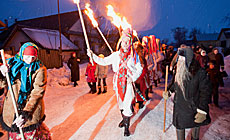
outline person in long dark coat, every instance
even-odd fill
[[[199,132],[200,126],[206,125],[210,123],[211,119],[209,115],[209,107],[208,105],[211,101],[211,95],[212,91],[211,84],[206,71],[202,68],[200,68],[199,63],[195,60],[194,55],[192,49],[187,47],[188,48],[180,48],[178,52],[178,60],[176,66],[177,68],[171,85],[169,85],[168,90],[170,92],[163,92],[163,96],[166,100],[170,96],[169,94],[173,92],[175,93],[174,98],[173,121],[173,125],[176,127],[177,137],[178,140],[185,140],[185,128],[192,128],[192,139],[195,140],[199,139]]]
[[[79,84],[76,82],[80,80],[80,74],[79,65],[80,59],[78,58],[77,57],[75,52],[73,52],[69,60],[68,61],[67,66],[68,64],[68,66],[71,70],[71,81],[74,82],[74,87]]]

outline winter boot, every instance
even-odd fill
[[[101,94],[101,86],[98,86],[98,94],[97,92],[98,95]]]
[[[150,99],[148,95],[149,93],[149,89],[146,89],[145,93],[146,99],[147,100],[149,100]]]
[[[139,105],[139,109],[142,109],[144,106],[143,101],[138,101]]]
[[[185,140],[185,129],[176,129],[177,140]]]
[[[158,83],[160,83],[161,82],[159,77],[158,79]]]
[[[104,89],[103,92],[104,93],[108,92],[107,91],[107,86],[104,86],[103,89]]]
[[[200,127],[195,127],[193,128],[192,129],[192,133],[191,140],[199,140],[199,135]]]
[[[123,118],[121,122],[119,123],[118,127],[120,128],[124,127],[124,115],[122,114],[123,110],[119,110],[121,111],[122,118]]]
[[[125,126],[124,132],[124,136],[130,136],[129,126],[130,124],[130,117],[128,117],[124,116],[124,128]]]
[[[89,94],[93,93],[91,89],[88,93]]]
[[[152,86],[152,84],[149,89],[151,94],[152,92],[153,94]]]
[[[154,80],[155,87],[157,87],[157,80]]]

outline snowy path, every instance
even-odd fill
[[[118,123],[122,120],[119,109],[116,103],[116,98],[112,89],[112,80],[113,72],[109,72],[107,80],[108,88],[108,93],[99,95],[95,94],[88,94],[89,89],[84,76],[86,64],[81,64],[81,81],[78,82],[79,86],[75,87],[71,84],[68,83],[69,74],[69,70],[64,68],[49,70],[47,91],[44,99],[46,108],[45,112],[47,116],[45,122],[52,134],[53,140],[109,140],[121,140],[125,139],[130,140],[176,140],[175,127],[171,124],[172,120],[172,112],[173,104],[171,100],[167,100],[167,108],[166,125],[167,131],[163,134],[163,117],[164,101],[161,95],[164,88],[163,78],[160,85],[156,88],[154,88],[154,93],[150,93],[151,100],[145,103],[145,107],[137,111],[131,119],[130,128],[131,136],[126,138],[123,135],[124,128],[119,128]],[[224,109],[219,109],[211,105],[210,106],[210,112],[212,120],[212,124],[202,127],[201,126],[200,139],[203,140],[226,140],[230,139],[230,119],[229,121],[230,113],[230,87],[220,88],[220,104]],[[189,140],[192,132],[188,129],[186,132],[187,140]],[[225,79],[225,85],[230,85],[230,79]],[[5,140],[8,138],[4,135],[0,140]],[[58,83],[66,84],[68,86],[60,86]]]

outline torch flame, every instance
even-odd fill
[[[115,12],[113,7],[111,6],[113,5],[107,5],[106,7],[108,8],[107,15],[113,18],[112,22],[115,26],[119,28],[120,27],[122,27],[123,31],[124,30],[128,28],[131,28],[131,26],[127,21],[125,17],[122,18]]]
[[[88,2],[85,7],[87,9],[83,11],[85,12],[85,14],[89,17],[94,27],[98,27],[98,24],[94,17],[94,15],[92,9],[91,10],[90,5]]]
[[[75,4],[79,4],[80,2],[80,0],[73,0]]]
[[[138,35],[136,31],[137,30],[133,30],[133,35],[137,37]]]

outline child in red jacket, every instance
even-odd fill
[[[87,82],[90,88],[89,94],[90,93],[92,93],[93,94],[97,92],[96,87],[97,78],[95,76],[96,64],[95,62],[93,66],[90,62],[89,62],[87,66],[85,75],[86,77]]]

